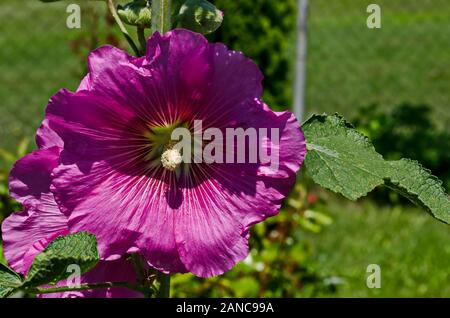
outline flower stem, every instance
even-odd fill
[[[109,9],[109,10],[120,29],[126,39],[136,55],[141,57],[141,54],[138,48],[129,34],[125,26],[122,22],[118,14],[114,3],[113,0],[107,0],[107,5]]]
[[[140,286],[144,294],[145,299],[146,298],[150,298],[155,295],[155,290],[152,288],[154,279],[152,279],[149,275],[149,274],[145,268],[144,262],[139,254],[133,254],[132,253],[131,258],[134,264],[134,266],[138,280]]]
[[[137,30],[138,39],[140,44],[140,51],[142,56],[146,54],[146,46],[147,46],[145,34],[145,29],[140,27],[138,27]]]
[[[165,274],[160,272],[159,274],[158,272],[158,279],[160,282],[160,286],[157,295],[158,298],[170,298],[170,274]]]
[[[161,34],[165,33],[171,29],[171,0],[152,0],[152,33],[157,31]]]
[[[43,294],[56,293],[72,291],[81,291],[86,290],[101,289],[115,287],[121,287],[130,289],[142,292],[144,292],[141,287],[131,284],[127,282],[105,282],[107,283],[89,284],[85,284],[78,287],[73,287],[65,286],[61,287],[45,288],[36,288],[27,290],[35,294]]]

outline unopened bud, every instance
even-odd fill
[[[117,13],[124,23],[142,28],[151,28],[151,6],[150,1],[146,0],[133,0],[135,1],[125,4],[124,6],[120,5],[118,7]]]
[[[180,10],[178,17],[182,27],[189,29],[193,31],[205,34],[211,33],[215,31],[219,28],[223,21],[223,12],[219,10],[211,3],[205,0],[187,0],[183,5]]]

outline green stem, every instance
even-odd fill
[[[144,262],[142,258],[139,254],[132,254],[131,257],[134,264],[134,266],[138,280],[139,284],[141,288],[145,298],[150,298],[155,295],[155,289],[153,288],[153,284],[154,280],[151,276],[149,272],[146,270]]]
[[[160,283],[159,292],[158,290],[157,297],[160,298],[170,298],[170,276],[169,274],[165,274],[160,272],[159,274],[158,272],[158,279]]]
[[[137,31],[138,39],[140,44],[141,50],[141,54],[143,57],[146,53],[146,48],[147,44],[145,34],[145,29],[140,27],[137,27]]]
[[[110,12],[115,20],[121,31],[131,47],[137,56],[141,56],[141,54],[138,48],[129,34],[125,26],[122,22],[117,12],[116,7],[113,1],[114,0],[107,0],[107,4]]]
[[[37,288],[29,289],[28,291],[35,294],[44,294],[64,292],[73,291],[81,291],[86,290],[101,289],[115,287],[119,287],[126,288],[142,292],[144,292],[141,287],[131,284],[127,282],[105,282],[107,283],[89,284],[85,284],[78,287],[73,287],[65,286],[61,287],[45,288]]]
[[[144,285],[147,279],[146,271],[144,267],[144,265],[142,259],[139,254],[132,254],[131,256],[134,266],[138,279],[142,286],[143,285]]]
[[[165,33],[171,29],[171,0],[152,0],[152,33],[157,31],[161,34]]]

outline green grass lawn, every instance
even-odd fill
[[[357,108],[364,105],[378,104],[388,109],[404,102],[430,105],[434,111],[433,116],[442,126],[450,124],[450,89],[450,2],[445,0],[412,1],[408,0],[381,0],[375,2],[381,6],[382,29],[367,29],[366,24],[367,15],[366,6],[374,1],[365,0],[344,0],[340,1],[312,0],[310,4],[306,107],[309,113],[325,111],[331,113],[338,112],[350,119]]]
[[[0,18],[1,22],[0,41],[0,139],[2,148],[13,149],[19,140],[24,137],[30,138],[42,120],[44,109],[50,96],[57,92],[60,87],[75,88],[78,80],[74,74],[77,64],[76,58],[71,55],[67,42],[68,38],[68,33],[65,27],[65,7],[60,4],[48,6],[44,11],[43,6],[39,1],[18,1],[5,1],[0,4]]]
[[[373,1],[365,0],[347,0],[339,1],[315,0],[310,2],[309,39],[306,109],[308,113],[325,111],[330,113],[339,112],[348,117],[352,117],[358,107],[376,103],[385,108],[390,108],[404,102],[429,104],[433,109],[433,116],[442,126],[450,124],[450,93],[448,88],[450,81],[450,26],[450,2],[445,0],[412,1],[408,0],[379,0],[382,10],[382,29],[370,30],[366,27],[366,6]],[[63,87],[75,90],[83,71],[83,59],[73,53],[68,41],[88,31],[87,16],[82,15],[82,30],[70,30],[65,27],[67,1],[43,5],[38,1],[23,0],[3,1],[0,5],[0,104],[0,146],[11,150],[22,137],[32,137],[43,116],[44,109],[50,96]],[[100,14],[104,14],[103,3],[91,2],[89,8],[99,8]],[[88,2],[75,0],[85,8]],[[96,31],[101,34],[105,27],[99,26]]]
[[[79,3],[84,10],[81,16],[81,29],[67,29],[66,24],[66,8],[69,3],[66,1],[44,4],[36,0],[14,0],[0,2],[0,147],[13,151],[18,142],[23,138],[33,139],[35,131],[43,119],[45,108],[50,97],[62,88],[76,89],[82,77],[87,64],[87,56],[79,56],[71,49],[72,41],[92,31],[88,29],[93,9],[102,17],[106,12],[104,4],[99,2],[75,1],[70,1],[70,3]],[[102,38],[106,27],[104,23],[96,26],[94,31],[98,33],[101,42],[98,46],[106,44],[106,40]],[[0,168],[4,165],[0,159]]]
[[[296,229],[291,232],[289,237],[294,238],[294,243],[289,247],[283,247],[283,242],[270,242],[262,249],[254,251],[255,241],[251,240],[252,258],[261,269],[244,261],[223,276],[206,279],[197,279],[191,274],[178,274],[173,277],[172,294],[176,297],[280,297],[284,295],[292,297],[450,297],[450,274],[448,270],[450,263],[450,233],[447,225],[439,223],[422,210],[411,207],[401,208],[387,207],[381,208],[370,202],[350,203],[332,197],[328,209],[334,223],[324,228],[321,233],[315,234]],[[365,283],[369,275],[366,271],[369,264],[378,264],[381,269],[381,289],[369,289]],[[286,213],[282,210],[279,215],[268,222],[275,222]],[[264,224],[258,224],[256,232],[266,227]],[[268,232],[264,232],[265,240],[272,235]],[[280,269],[280,261],[284,264]]]
[[[340,203],[330,204],[329,210],[333,213],[334,223],[319,235],[308,235],[306,239],[313,244],[315,252],[310,265],[322,274],[329,276],[336,276],[343,279],[344,284],[339,286],[336,294],[320,294],[320,296],[345,297],[450,297],[450,244],[450,232],[448,226],[438,222],[422,210],[414,208],[381,208],[367,202],[361,205]],[[369,289],[366,285],[367,274],[366,269],[369,264],[377,264],[381,266],[381,289]]]

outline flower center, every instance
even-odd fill
[[[161,156],[161,163],[164,168],[170,171],[174,171],[179,167],[182,162],[182,157],[180,151],[176,149],[171,149],[169,148],[164,151]]]

